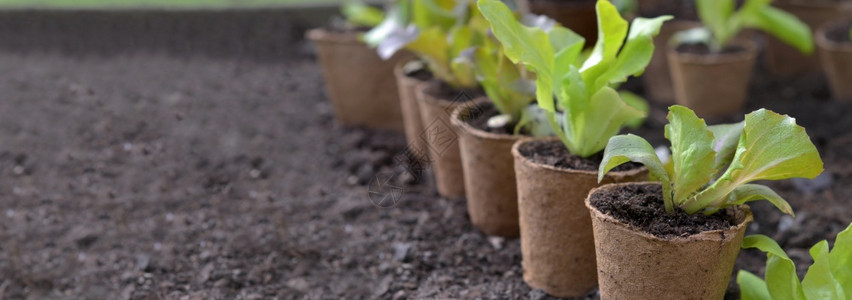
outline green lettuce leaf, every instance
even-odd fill
[[[750,182],[761,180],[777,180],[797,177],[813,179],[823,171],[823,163],[816,148],[803,128],[795,124],[795,119],[766,110],[761,109],[746,115],[744,127],[737,149],[731,164],[724,174],[705,190],[696,195],[695,199],[682,208],[690,214],[709,206],[720,207],[729,199],[725,197],[738,187]]]
[[[843,289],[835,279],[831,271],[831,265],[829,251],[829,246],[827,241],[823,240],[812,247],[809,252],[814,262],[809,268],[804,278],[801,283],[805,294],[808,299],[846,299]],[[846,272],[850,271],[847,268]]]
[[[837,235],[833,248],[830,253],[829,258],[832,264],[830,264],[832,273],[843,289],[848,297],[852,295],[852,272],[850,272],[850,268],[852,268],[852,225],[851,225]]]
[[[715,154],[713,147],[714,136],[712,131],[708,129],[703,119],[698,118],[694,112],[683,106],[675,105],[670,107],[668,117],[669,123],[665,127],[665,136],[671,143],[671,158],[673,162],[673,176],[672,181],[674,188],[673,200],[676,205],[680,205],[710,181],[716,172],[714,168]]]
[[[741,295],[741,300],[772,300],[771,296],[764,280],[749,272],[744,270],[739,270],[737,277],[737,283],[740,287]]]
[[[732,124],[725,124],[709,126],[707,127],[713,132],[714,138],[713,145],[713,149],[716,153],[716,158],[714,164],[714,169],[718,171],[723,171],[732,161],[741,135],[744,124],[743,122]]]
[[[767,262],[765,280],[766,286],[770,287],[769,292],[772,299],[806,299],[799,279],[798,279],[794,263],[774,240],[764,235],[751,235],[744,238],[742,249],[755,248],[767,253]]]
[[[795,15],[770,6],[769,1],[763,0],[748,0],[739,14],[739,18],[745,26],[759,29],[767,32],[803,53],[808,55],[813,53],[814,47],[812,32],[808,25],[798,19]]]
[[[379,9],[362,3],[352,2],[346,2],[341,7],[341,11],[347,21],[355,25],[362,26],[374,27],[380,24],[384,20],[385,16],[383,11]]]

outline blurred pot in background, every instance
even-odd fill
[[[848,101],[852,101],[852,38],[850,30],[852,26],[852,20],[846,19],[846,20],[829,23],[824,25],[818,29],[816,36],[816,42],[823,68],[828,80],[834,98]]]
[[[814,31],[827,22],[844,17],[852,16],[852,1],[834,0],[778,0],[773,2],[773,6],[777,7],[794,15],[809,26]],[[789,76],[809,72],[819,71],[821,67],[817,53],[810,55],[805,55],[774,37],[767,35],[766,44],[765,63],[770,72],[777,76]]]

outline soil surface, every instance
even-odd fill
[[[531,141],[519,147],[519,152],[532,161],[539,164],[549,165],[558,168],[597,172],[603,157],[603,153],[601,152],[586,158],[581,157],[571,154],[562,142],[558,140],[538,140]],[[627,171],[642,167],[643,165],[631,162],[629,162],[614,168],[611,172],[623,171]]]
[[[497,127],[492,127],[488,126],[489,119],[500,114],[500,113],[492,103],[486,102],[477,105],[477,109],[470,110],[470,115],[462,120],[467,123],[472,127],[483,131],[496,134],[511,135],[513,134],[516,123],[508,123],[503,126]]]
[[[826,31],[826,37],[833,41],[839,42],[848,43],[852,42],[852,37],[850,37],[850,27],[852,27],[852,21],[846,21],[848,22],[843,22],[835,24]]]
[[[686,53],[702,55],[714,55],[733,54],[742,52],[746,50],[744,47],[735,45],[726,46],[722,50],[717,52],[713,52],[706,44],[700,43],[691,43],[689,44],[681,44],[676,47],[676,51],[683,53]]]
[[[406,144],[403,135],[340,127],[335,123],[316,62],[298,30],[275,27],[279,19],[241,18],[268,25],[267,30],[232,29],[243,25],[217,19],[210,35],[176,17],[167,24],[120,14],[127,23],[101,27],[86,17],[62,26],[46,18],[11,17],[0,22],[0,69],[5,75],[0,82],[0,239],[0,299],[445,299],[549,299],[548,295],[523,284],[519,240],[487,237],[471,226],[463,200],[452,201],[438,197],[428,168],[418,173],[398,160]],[[813,138],[826,162],[826,175],[816,180],[790,180],[767,183],[788,200],[798,215],[793,220],[765,202],[752,205],[756,220],[748,231],[776,238],[798,265],[801,276],[809,263],[808,248],[820,240],[831,239],[852,221],[849,211],[852,189],[852,103],[830,101],[825,79],[820,75],[781,80],[770,78],[759,67],[751,85],[748,112],[761,106],[794,116]],[[664,145],[665,106],[653,104],[648,122],[635,132],[657,145]],[[744,268],[761,275],[766,255],[753,249],[740,254],[735,269]],[[150,32],[139,43],[123,30]],[[640,94],[641,88],[634,79],[624,86]],[[385,205],[382,195],[391,195],[392,205]],[[737,298],[735,283],[731,285],[730,298]],[[55,25],[27,27],[26,23]],[[275,44],[253,44],[272,39]]]
[[[729,214],[727,210],[721,210],[717,213],[709,216],[701,214],[689,214],[675,206],[675,213],[667,213],[664,208],[662,189],[660,185],[629,185],[614,189],[601,190],[591,196],[591,204],[601,212],[609,215],[620,221],[631,225],[656,236],[664,238],[685,237],[705,231],[724,230],[737,225],[734,215]]]

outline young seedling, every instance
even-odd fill
[[[712,52],[718,52],[724,49],[728,44],[741,30],[749,28],[762,30],[774,36],[805,54],[811,54],[814,48],[814,44],[811,30],[808,26],[793,15],[770,5],[773,0],[746,0],[742,7],[735,11],[736,0],[696,0],[696,5],[699,17],[704,26],[682,32],[676,35],[674,40],[679,43],[704,43]]]
[[[377,8],[358,2],[348,1],[341,6],[341,12],[346,19],[346,22],[354,26],[362,26],[372,28],[380,24],[386,16],[383,11]]]
[[[756,248],[767,253],[767,259],[764,280],[745,270],[739,270],[737,279],[741,292],[741,300],[760,300],[783,299],[799,300],[814,299],[848,299],[852,294],[852,234],[852,226],[850,226],[838,234],[833,249],[829,250],[828,241],[823,240],[812,247],[809,252],[813,260],[813,264],[809,268],[803,280],[799,281],[795,264],[775,241],[765,235],[753,235],[745,237],[742,248]]]
[[[691,110],[682,106],[670,106],[668,116],[669,124],[665,126],[665,136],[671,143],[671,166],[665,167],[650,144],[642,138],[631,134],[615,136],[609,140],[599,171],[599,181],[609,170],[629,161],[645,164],[652,176],[661,181],[665,208],[670,214],[676,206],[691,214],[702,211],[708,215],[725,207],[743,204],[751,201],[764,199],[768,200],[784,213],[794,215],[790,205],[780,196],[767,186],[749,183],[758,180],[777,180],[798,177],[813,179],[823,171],[823,163],[816,148],[810,140],[804,128],[796,124],[793,118],[762,109],[747,114],[743,123],[709,126]]]
[[[406,49],[416,54],[425,61],[429,70],[437,78],[455,88],[472,88],[477,86],[476,76],[473,69],[459,58],[465,50],[480,45],[485,38],[486,24],[473,4],[463,0],[402,0],[396,2],[387,14],[384,21],[365,35],[364,40],[369,45],[375,47],[382,58],[387,59],[401,49]]]
[[[589,157],[601,151],[610,137],[616,134],[626,123],[644,117],[646,113],[626,102],[612,86],[623,82],[631,75],[640,75],[650,61],[654,48],[652,37],[658,34],[660,26],[672,17],[665,16],[652,19],[636,18],[628,30],[628,23],[620,16],[616,7],[607,0],[599,0],[596,7],[599,27],[598,41],[589,56],[580,55],[585,42],[582,37],[568,29],[556,26],[549,28],[528,27],[517,21],[509,8],[498,0],[479,0],[480,11],[489,22],[495,36],[502,44],[506,55],[512,62],[524,64],[536,74],[536,96],[538,105],[545,111],[549,124],[572,154],[582,157]],[[561,110],[562,124],[555,119]]]

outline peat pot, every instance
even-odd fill
[[[597,273],[592,225],[583,203],[590,190],[598,186],[597,170],[584,170],[564,168],[538,162],[533,159],[544,148],[565,147],[558,139],[525,139],[515,143],[512,149],[517,180],[519,219],[524,280],[531,287],[543,290],[551,295],[559,297],[581,297],[597,286]],[[602,183],[625,182],[647,180],[647,168],[639,167],[631,170],[609,172]]]
[[[570,29],[584,37],[586,41],[585,45],[589,47],[595,44],[597,37],[597,29],[596,0],[525,0],[531,13],[539,15],[545,15],[553,19],[565,27]]]
[[[772,36],[767,36],[766,47],[764,56],[767,68],[771,73],[777,76],[787,77],[793,75],[820,70],[819,53],[808,55],[803,54],[794,48],[784,43]],[[844,17],[852,16],[852,1],[822,0],[776,0],[772,5],[794,15],[811,28],[815,30],[829,21]]]
[[[401,109],[408,150],[414,154],[415,158],[422,161],[428,159],[428,149],[426,145],[426,140],[421,137],[424,129],[419,107],[415,93],[416,87],[428,81],[432,76],[424,69],[424,65],[419,61],[412,59],[413,60],[401,61],[394,67],[394,73],[398,89],[399,99],[399,105]]]
[[[649,96],[650,100],[660,104],[670,105],[675,103],[675,99],[669,67],[668,61],[666,55],[669,41],[676,32],[702,26],[699,22],[676,20],[663,23],[658,36],[654,40],[654,52],[650,63],[641,77],[645,87],[646,93]]]
[[[584,203],[591,213],[598,269],[598,277],[601,299],[723,299],[730,279],[736,258],[739,252],[747,225],[752,221],[752,216],[747,206],[727,208],[736,225],[723,230],[714,230],[704,231],[684,237],[659,237],[598,210],[598,205],[603,197],[612,197],[612,193],[619,193],[617,197],[629,192],[646,193],[653,187],[659,193],[659,183],[638,183],[610,184],[593,189]],[[614,199],[620,201],[625,199]]]
[[[484,124],[484,120],[490,117],[486,112],[497,112],[492,102],[483,100],[471,105],[463,105],[456,109],[452,117],[452,122],[459,133],[459,147],[463,169],[464,181],[468,212],[472,222],[475,226],[486,234],[513,238],[519,235],[517,194],[514,162],[511,152],[513,144],[524,136],[501,133],[494,133],[486,131],[475,124]]]
[[[845,20],[845,21],[826,24],[819,29],[816,36],[816,42],[823,68],[828,80],[834,99],[852,100],[852,42],[849,35],[851,21]]]
[[[435,177],[438,193],[445,198],[458,198],[465,195],[465,189],[463,172],[458,143],[458,134],[450,121],[452,112],[460,106],[465,105],[473,106],[475,102],[471,100],[481,95],[481,91],[473,90],[457,90],[438,80],[430,80],[419,85],[415,88],[415,92],[420,112],[423,130],[420,134],[420,138],[424,139],[429,158]]]
[[[315,44],[317,56],[321,66],[327,90],[337,119],[343,125],[357,125],[384,130],[403,131],[403,124],[393,69],[396,64],[411,56],[405,52],[398,53],[386,61],[382,60],[375,51],[359,40],[357,31],[340,31],[318,28],[307,31],[306,37]]]
[[[711,53],[707,50],[702,51],[697,45],[672,45],[668,47],[668,59],[676,103],[686,106],[695,111],[699,117],[723,117],[737,114],[743,107],[746,99],[750,77],[754,66],[757,54],[757,46],[751,40],[743,39],[738,39],[733,41],[720,53]]]

